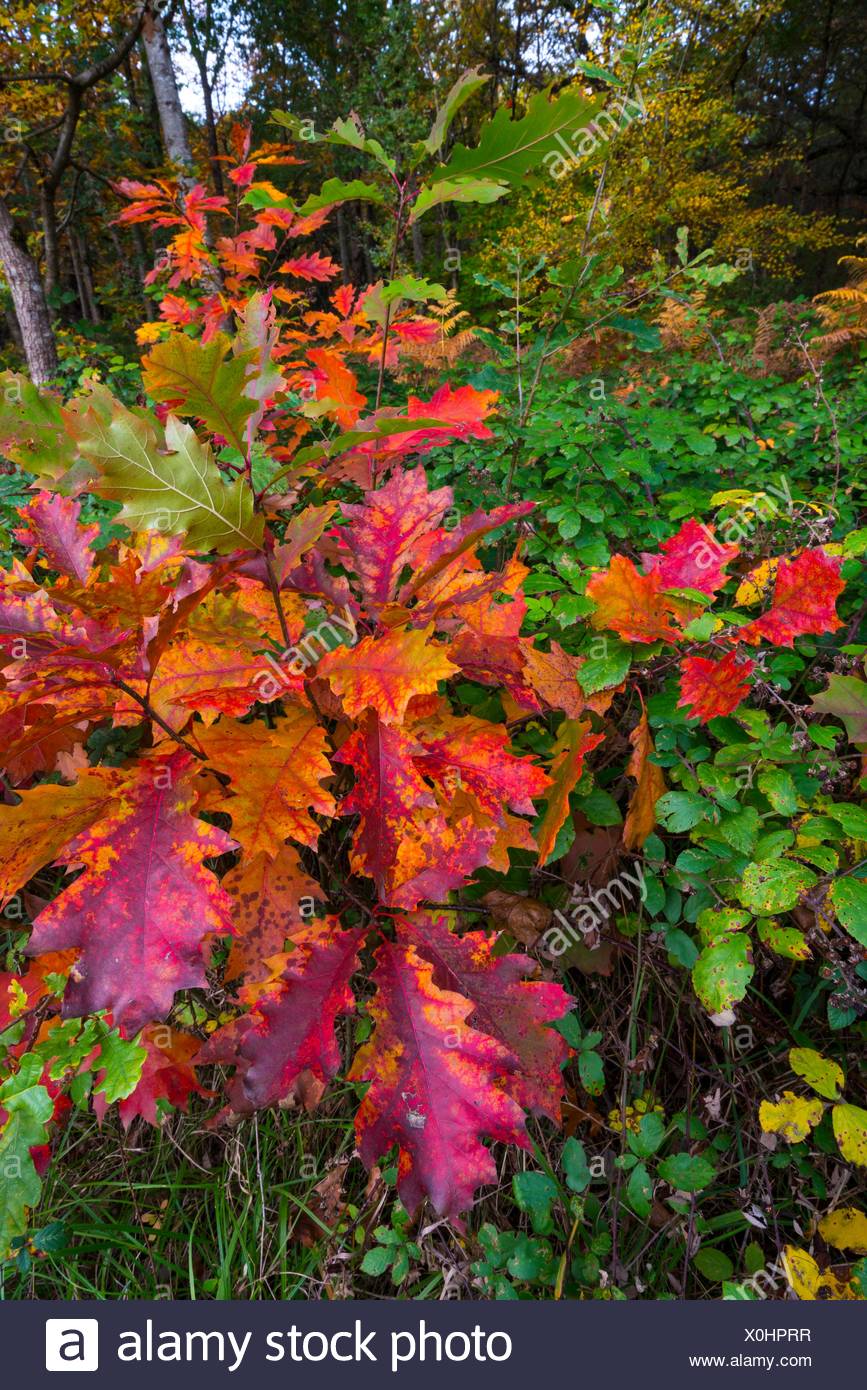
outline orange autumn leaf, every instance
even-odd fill
[[[200,734],[201,745],[213,767],[230,776],[232,796],[227,799],[221,787],[216,804],[211,793],[205,805],[217,804],[232,817],[232,834],[240,843],[246,857],[252,858],[261,853],[273,859],[280,855],[288,838],[315,848],[320,830],[310,814],[311,810],[327,817],[335,813],[334,799],[320,784],[333,774],[326,754],[327,738],[312,709],[287,703],[284,716],[276,720],[273,728],[257,723],[243,725],[226,718]]]
[[[643,576],[628,557],[614,554],[608,570],[595,574],[588,583],[586,594],[597,605],[590,621],[595,628],[614,630],[623,640],[647,643],[676,640],[682,635],[672,622],[675,604],[662,593],[663,583],[657,568]]]
[[[355,424],[363,407],[367,404],[367,398],[358,392],[356,377],[337,354],[323,348],[310,348],[307,355],[316,368],[314,376],[314,391],[317,402],[326,400],[333,403],[335,417],[342,429],[349,429]]]
[[[698,718],[704,724],[713,718],[730,714],[740,705],[750,690],[749,677],[755,665],[751,660],[738,661],[736,652],[732,650],[716,661],[700,657],[687,657],[680,663],[681,681],[681,696],[677,707],[686,708],[690,718]]]
[[[332,689],[340,698],[347,716],[355,719],[367,709],[373,709],[384,724],[398,724],[403,720],[409,701],[415,696],[435,691],[439,682],[455,674],[458,668],[448,659],[446,647],[432,640],[433,624],[423,629],[395,629],[380,637],[366,637],[353,648],[339,647],[321,659],[316,674],[328,680]]]
[[[582,775],[585,755],[602,742],[604,735],[591,733],[590,724],[568,719],[561,724],[554,750],[554,760],[551,767],[552,787],[548,797],[547,807],[537,837],[540,867],[547,862],[555,846],[558,834],[569,813],[569,795]]]
[[[782,558],[777,569],[773,600],[768,611],[738,631],[737,639],[753,644],[766,640],[777,646],[792,647],[796,636],[831,633],[843,626],[835,611],[836,599],[846,586],[840,576],[842,560],[829,555],[821,548],[802,551],[792,562]]]
[[[655,810],[656,802],[665,790],[665,781],[662,769],[649,761],[654,749],[646,713],[643,713],[636,727],[629,736],[633,751],[627,767],[628,774],[636,779],[636,786],[630,802],[623,829],[623,843],[625,848],[634,849],[641,846],[653,830],[656,823]]]

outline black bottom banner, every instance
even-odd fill
[[[691,1387],[762,1379],[773,1384],[849,1384],[863,1355],[865,1328],[857,1303],[456,1302],[228,1303],[113,1302],[43,1303],[0,1303],[0,1387],[50,1385],[56,1373],[81,1372],[96,1386],[212,1387],[219,1385],[267,1387],[291,1383],[294,1390],[344,1383],[365,1390],[387,1386],[434,1387],[534,1386],[557,1375],[625,1387]]]

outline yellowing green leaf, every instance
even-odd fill
[[[842,1156],[850,1162],[862,1167],[867,1167],[867,1110],[848,1103],[841,1103],[834,1106],[832,1112],[832,1121],[834,1133]]]
[[[763,1101],[760,1106],[759,1117],[761,1128],[766,1133],[776,1133],[792,1144],[801,1142],[821,1120],[824,1109],[822,1102],[811,1097],[801,1097],[790,1091],[785,1091],[781,1101],[777,1103]]]
[[[164,431],[168,453],[160,452],[155,431],[149,422],[115,402],[111,419],[103,419],[94,411],[89,412],[79,444],[81,456],[99,470],[92,489],[106,498],[124,503],[119,519],[135,531],[154,530],[167,534],[186,533],[191,548],[227,553],[239,549],[259,548],[263,532],[263,518],[254,514],[252,492],[241,478],[226,485],[209,449],[200,442],[192,428],[169,415]]]
[[[822,1218],[819,1223],[819,1232],[828,1243],[841,1250],[849,1250],[859,1255],[867,1255],[867,1215],[855,1208],[847,1207],[838,1209]]]
[[[845,1080],[844,1073],[837,1063],[822,1056],[819,1052],[809,1048],[795,1048],[790,1050],[789,1061],[792,1070],[801,1077],[820,1095],[830,1100],[837,1100]]]
[[[783,1263],[790,1286],[800,1300],[815,1301],[821,1280],[820,1270],[812,1256],[791,1246],[786,1246],[783,1259]]]

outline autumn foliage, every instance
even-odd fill
[[[329,205],[297,214],[283,207],[257,166],[290,158],[282,147],[253,151],[241,130],[229,179],[254,213],[247,229],[221,234],[228,201],[194,189],[182,205],[169,184],[127,185],[125,219],[171,227],[160,322],[145,329],[144,386],[156,408],[124,405],[101,386],[65,404],[19,381],[3,418],[2,447],[39,479],[15,536],[27,552],[2,576],[0,720],[8,794],[0,813],[0,887],[5,902],[21,892],[38,901],[24,973],[4,979],[0,1012],[24,1028],[12,1052],[58,1094],[86,1063],[94,1068],[96,1114],[104,1116],[112,1048],[136,1040],[126,1085],[113,1088],[123,1122],[156,1121],[158,1099],[185,1108],[193,1095],[212,1100],[218,1119],[293,1100],[313,1109],[345,1064],[345,1017],[364,1004],[373,1026],[345,1073],[359,1088],[357,1148],[370,1167],[396,1146],[400,1198],[411,1212],[426,1196],[439,1214],[456,1217],[497,1174],[490,1140],[527,1146],[526,1113],[559,1121],[567,1043],[551,1026],[571,1008],[570,996],[534,958],[461,913],[461,891],[482,873],[506,874],[515,852],[549,863],[583,769],[610,734],[606,711],[625,681],[585,694],[581,659],[526,635],[521,533],[535,525],[532,503],[512,502],[458,516],[450,487],[431,487],[422,461],[460,438],[490,439],[495,393],[446,385],[398,411],[372,403],[359,388],[355,359],[390,367],[404,344],[437,332],[409,299],[385,314],[381,287],[335,289],[327,312],[310,309],[299,286],[334,279],[334,265],[302,247]],[[741,572],[739,544],[690,519],[652,555],[617,555],[588,582],[592,628],[679,663],[681,707],[703,723],[735,712],[756,681],[762,647],[836,629],[840,560],[817,546],[778,562],[758,617],[729,597],[719,618],[712,607]],[[632,728],[625,846],[636,852],[651,832],[664,782],[646,716]],[[204,1033],[178,1027],[172,1010],[187,989],[221,994],[225,1017]],[[121,505],[109,535],[78,520],[83,492]],[[84,750],[94,729],[123,730],[123,756],[104,762]],[[498,694],[502,716],[482,717],[465,700],[467,684]],[[552,753],[542,759],[520,739],[535,719],[552,730]],[[290,285],[262,291],[258,281],[275,263]],[[36,1122],[47,1137],[57,1108]]]

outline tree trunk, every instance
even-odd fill
[[[217,126],[213,106],[211,85],[208,77],[206,61],[203,57],[198,63],[205,112],[207,137],[214,190],[218,196],[224,196],[224,188],[217,133]]]
[[[142,34],[166,152],[169,160],[179,168],[182,188],[188,192],[195,181],[195,169],[184,116],[178,91],[172,59],[162,19],[158,13],[148,11],[143,22]]]
[[[16,237],[13,219],[5,202],[0,198],[0,255],[10,289],[30,375],[35,384],[42,384],[56,374],[58,364],[56,346],[44,289],[38,267],[34,259]]]
[[[336,222],[338,235],[339,253],[341,265],[341,278],[344,285],[350,283],[352,279],[351,257],[349,239],[347,231],[346,217],[343,205],[338,204],[336,211]]]
[[[43,232],[45,296],[50,296],[54,288],[58,285],[60,277],[60,263],[57,230],[56,201],[56,190],[44,182],[40,189],[40,208]]]

